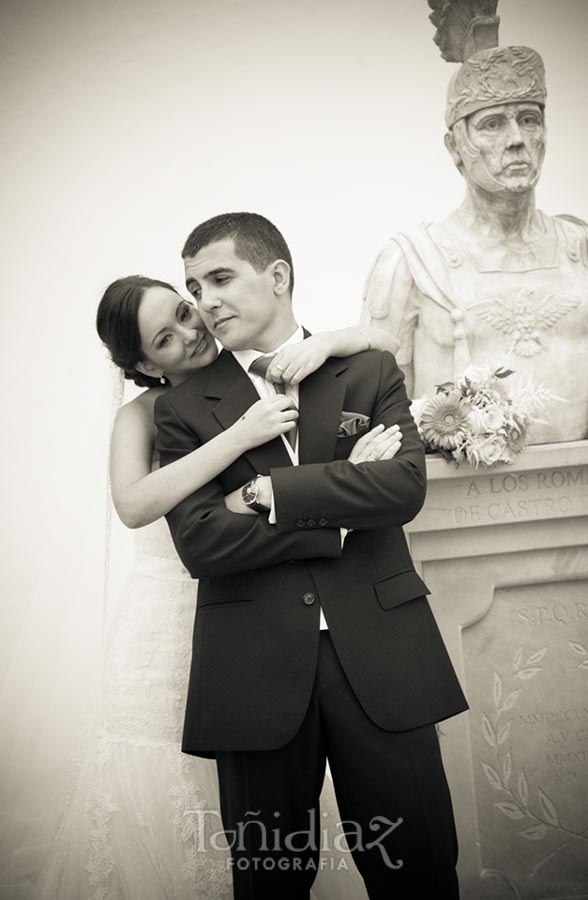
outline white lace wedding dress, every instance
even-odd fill
[[[228,852],[210,846],[210,833],[223,829],[218,810],[218,788],[214,762],[182,754],[180,750],[197,589],[176,554],[164,519],[138,531],[134,571],[106,629],[104,664],[95,710],[88,720],[82,754],[57,833],[34,881],[39,900],[205,900],[232,897]]]
[[[222,831],[215,762],[182,754],[180,748],[190,661],[197,586],[179,561],[164,519],[136,532],[136,557],[133,571],[106,627],[103,671],[96,676],[96,698],[87,718],[78,760],[62,809],[61,819],[34,879],[31,900],[227,900],[232,897],[230,868],[223,838],[212,834]],[[333,850],[331,840],[313,887],[312,900],[362,900],[367,896],[349,853]],[[322,810],[332,835],[340,832],[332,781],[327,773],[321,799]]]

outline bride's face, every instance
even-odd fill
[[[156,378],[165,375],[172,384],[178,384],[196,370],[209,364],[216,358],[218,350],[214,340],[205,327],[196,307],[173,291],[158,285],[145,289],[138,311],[138,324],[144,360],[136,366],[146,374]]]

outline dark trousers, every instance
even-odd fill
[[[352,856],[363,878],[371,900],[401,900],[417,897],[457,900],[459,894],[456,874],[457,844],[451,801],[442,763],[434,724],[404,732],[387,732],[371,722],[359,704],[339,663],[328,632],[322,631],[316,679],[307,714],[297,735],[285,746],[273,751],[218,752],[217,757],[222,818],[231,850],[235,900],[306,900],[320,863],[321,829],[319,799],[328,756],[341,819]]]

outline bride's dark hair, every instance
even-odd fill
[[[143,359],[138,321],[138,310],[145,291],[152,287],[162,287],[177,293],[173,286],[166,282],[139,275],[133,275],[115,280],[106,289],[99,303],[96,320],[96,327],[100,338],[110,353],[113,363],[123,370],[126,379],[133,380],[139,387],[153,387],[160,386],[160,379],[146,375],[136,369],[136,364]]]

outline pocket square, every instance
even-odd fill
[[[367,431],[370,425],[370,417],[360,413],[342,410],[337,437],[343,437],[352,436]]]

